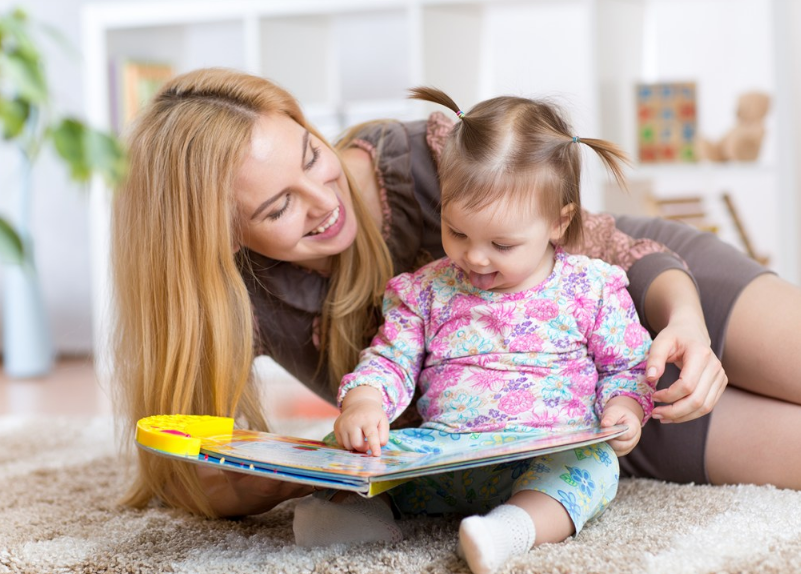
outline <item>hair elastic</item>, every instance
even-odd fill
[[[572,141],[574,143],[580,143],[581,141],[579,137],[577,136],[573,136]]]
[[[465,114],[462,110],[458,110],[455,112],[457,116],[458,117],[461,119],[465,116]]]

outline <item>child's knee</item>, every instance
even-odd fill
[[[565,508],[574,524],[577,533],[581,530],[586,522],[600,515],[614,498],[617,492],[619,477],[619,468],[617,458],[610,446],[604,442],[599,444],[560,452],[532,459],[529,470],[517,479],[513,491],[528,490],[537,490],[553,498]]]

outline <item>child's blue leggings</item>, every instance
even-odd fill
[[[482,514],[505,502],[514,494],[522,490],[540,491],[560,502],[569,514],[578,533],[588,520],[600,515],[616,494],[619,476],[617,456],[606,442],[593,445],[508,463],[419,477],[393,488],[389,493],[398,509],[405,515],[416,515],[454,513],[466,515]],[[392,430],[388,445],[381,451],[449,452],[509,442],[523,438],[530,438],[532,434],[509,432],[451,434],[424,428]]]

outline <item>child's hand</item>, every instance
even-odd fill
[[[618,457],[628,454],[637,444],[641,435],[641,422],[643,414],[642,408],[636,400],[627,396],[616,396],[609,400],[605,407],[603,417],[600,424],[604,428],[616,425],[627,425],[629,430],[608,442]]]
[[[360,386],[349,391],[342,402],[342,410],[334,425],[335,436],[338,443],[346,449],[371,454],[377,457],[381,455],[381,446],[386,445],[389,437],[389,424],[388,419],[383,409],[383,401],[380,391],[370,386]]]

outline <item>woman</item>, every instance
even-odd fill
[[[227,70],[198,70],[170,81],[140,116],[130,135],[131,175],[115,200],[112,233],[116,305],[115,366],[121,394],[119,406],[130,430],[138,418],[158,413],[233,415],[251,428],[268,428],[250,368],[255,354],[269,354],[318,394],[332,401],[340,377],[355,366],[358,353],[376,330],[384,286],[389,277],[442,255],[435,157],[448,123],[437,117],[428,122],[380,122],[352,129],[334,151],[305,120],[294,97],[266,80]],[[648,377],[661,379],[655,422],[646,426],[640,446],[621,463],[630,474],[669,480],[721,483],[756,482],[801,489],[801,461],[760,447],[766,440],[784,443],[789,453],[801,452],[796,429],[801,420],[797,323],[801,322],[801,290],[775,277],[713,237],[657,220],[589,216],[587,253],[626,267],[641,319],[656,335],[648,365]],[[126,502],[141,506],[154,496],[169,504],[208,515],[229,516],[264,512],[284,500],[309,493],[308,487],[183,465],[140,452],[138,476]],[[681,260],[651,239],[663,242],[685,260],[699,285],[701,296]],[[704,416],[717,404],[714,417]]]

